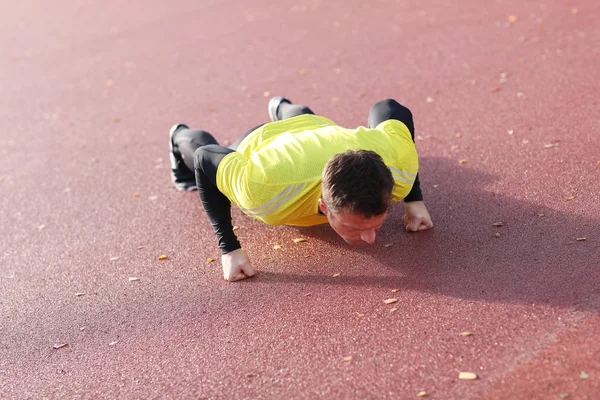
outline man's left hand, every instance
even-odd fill
[[[405,202],[405,213],[402,219],[405,225],[406,231],[411,232],[421,231],[431,229],[433,225],[431,218],[425,205],[423,201],[415,201],[413,202]]]

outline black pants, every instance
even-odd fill
[[[177,132],[174,139],[174,143],[181,155],[185,164],[190,171],[194,171],[195,167],[195,159],[194,154],[199,147],[210,145],[218,145],[217,141],[209,132],[202,130],[184,129]],[[377,102],[371,107],[368,119],[368,128],[374,128],[382,122],[391,119],[395,119],[404,123],[408,127],[414,142],[414,124],[412,114],[410,110],[392,99],[386,99]],[[211,151],[205,152],[204,157],[211,158],[210,162],[205,164],[217,166],[222,159],[226,155],[237,148],[243,139],[256,129],[265,124],[261,124],[246,132],[231,145],[227,147],[218,148],[210,146]],[[278,111],[278,118],[285,119],[304,114],[315,114],[309,107],[298,104],[290,104],[285,102],[280,104]],[[216,169],[209,168],[209,176],[212,181],[216,181]]]

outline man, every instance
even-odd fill
[[[371,108],[367,127],[348,129],[339,126],[327,118],[315,115],[308,107],[294,103],[283,97],[274,97],[269,102],[268,109],[271,121],[250,130],[229,147],[220,146],[211,134],[205,131],[189,129],[185,124],[175,124],[170,131],[172,180],[179,190],[198,190],[204,208],[214,229],[221,252],[224,278],[231,282],[251,277],[255,273],[247,255],[236,238],[231,221],[231,202],[239,207],[245,214],[271,225],[310,226],[327,222],[348,244],[372,243],[387,216],[390,202],[404,200],[405,212],[403,220],[407,231],[419,231],[433,228],[432,220],[423,201],[418,176],[418,158],[414,142],[414,126],[411,111],[391,98],[377,102]]]

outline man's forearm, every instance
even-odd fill
[[[225,195],[218,190],[216,183],[216,172],[220,161],[229,153],[233,150],[217,145],[209,145],[196,150],[194,162],[197,187],[202,204],[212,225],[218,242],[218,246],[223,254],[242,248],[233,230],[231,219],[231,202]]]
[[[417,174],[415,181],[409,193],[404,199],[405,202],[423,201],[423,198],[420,186],[419,175]]]

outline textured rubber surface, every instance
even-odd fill
[[[0,24],[0,328],[0,399],[129,398],[369,398],[410,399],[425,390],[432,399],[553,398],[598,399],[600,391],[600,147],[598,143],[600,76],[600,4],[591,0],[550,2],[492,1],[422,1],[270,2],[118,1],[92,2],[31,0],[27,2],[3,2]],[[304,229],[265,226],[233,211],[237,231],[259,274],[241,283],[222,282],[217,247],[196,193],[180,193],[171,186],[166,132],[177,120],[210,131],[224,144],[265,119],[268,99],[281,93],[346,126],[365,124],[371,103],[392,96],[414,111],[424,197],[436,225],[432,232],[404,234],[399,204],[372,246],[349,248],[327,226]],[[458,380],[463,371],[477,372],[477,381]]]

